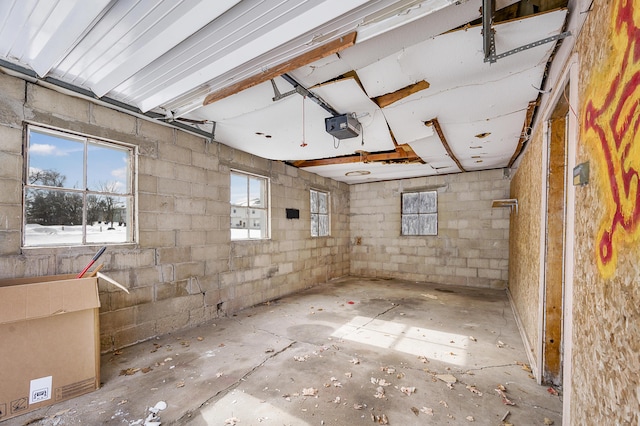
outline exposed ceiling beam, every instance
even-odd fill
[[[512,167],[514,163],[522,151],[524,145],[530,137],[530,131],[527,130],[530,128],[535,110],[538,105],[538,99],[529,103],[525,120],[519,141],[515,151],[508,164],[508,167]]]
[[[302,168],[306,167],[323,166],[341,164],[383,162],[404,162],[422,162],[421,158],[412,150],[409,152],[402,147],[398,147],[395,151],[369,154],[371,153],[363,153],[356,155],[313,160],[307,160],[295,161],[290,164]]]
[[[204,106],[220,100],[239,92],[267,81],[331,55],[339,52],[355,44],[357,32],[353,32],[320,46],[293,59],[269,69],[262,73],[245,79],[222,89],[207,95],[203,103]]]
[[[405,87],[394,92],[379,96],[372,99],[381,109],[392,104],[413,94],[426,89],[430,87],[430,85],[427,81],[423,80]]]
[[[451,149],[445,137],[441,127],[437,118],[432,119],[424,122],[426,126],[432,126],[436,132],[447,153],[457,166],[462,172],[466,172],[466,171]]]

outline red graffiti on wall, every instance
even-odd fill
[[[607,75],[612,76],[611,82],[604,92],[592,94],[585,108],[585,132],[594,132],[597,137],[606,165],[611,199],[605,201],[611,206],[610,213],[601,227],[598,238],[598,264],[604,275],[609,275],[615,268],[618,246],[619,241],[639,239],[640,233],[640,136],[638,132],[640,127],[640,27],[633,19],[639,20],[640,10],[634,10],[634,0],[619,0],[617,7],[614,11],[615,21],[612,42],[621,53],[610,59]]]

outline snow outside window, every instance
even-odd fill
[[[24,214],[23,245],[28,247],[125,243],[134,241],[133,216],[135,198],[133,188],[134,147],[29,125],[27,131],[26,166],[24,193]]]
[[[269,182],[267,178],[236,171],[232,171],[230,177],[231,231],[231,240],[254,239],[265,239],[269,238],[269,207],[268,198]]]
[[[412,192],[402,193],[402,204],[401,235],[437,235],[437,191],[425,191],[423,192]]]

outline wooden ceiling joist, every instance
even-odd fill
[[[430,85],[427,81],[423,80],[418,82],[411,85],[405,87],[394,92],[379,96],[371,99],[381,108],[383,108],[392,104],[413,94],[426,89],[430,87]]]
[[[203,107],[230,96],[239,92],[277,77],[296,69],[341,51],[355,44],[357,32],[353,32],[316,48],[286,62],[275,66],[257,75],[247,78],[229,86],[207,95],[203,103]]]
[[[421,158],[409,147],[410,152],[401,146],[394,151],[377,153],[364,153],[356,155],[313,160],[305,160],[295,161],[290,164],[300,168],[341,164],[383,162],[422,162]]]
[[[437,118],[432,119],[427,121],[426,120],[425,125],[433,127],[450,158],[453,160],[462,173],[466,171],[451,149],[445,137],[441,127]]]
[[[527,141],[530,135],[530,131],[528,131],[532,123],[533,117],[535,110],[538,105],[538,99],[529,103],[525,120],[519,141],[515,151],[508,163],[508,167],[512,167],[524,147],[525,142]]]

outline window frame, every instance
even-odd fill
[[[401,193],[400,202],[400,211],[401,215],[400,228],[400,235],[409,237],[418,236],[438,236],[438,191],[435,189],[421,189],[419,190],[405,191]],[[433,211],[417,212],[405,212],[405,196],[410,194],[418,194],[418,198],[422,194],[434,194],[435,200]],[[405,217],[410,215],[413,216],[417,216],[418,222],[418,228],[416,233],[407,233],[405,230]],[[423,231],[420,230],[420,219],[423,217],[435,217],[435,232]],[[421,209],[419,205],[417,209]]]
[[[138,210],[137,175],[138,155],[138,146],[119,141],[96,137],[92,135],[48,126],[37,123],[26,122],[24,129],[24,160],[22,186],[22,210],[21,249],[36,249],[62,247],[108,245],[121,245],[136,244],[138,240],[137,214]],[[30,190],[34,191],[41,190],[45,191],[80,195],[82,199],[82,232],[81,241],[67,242],[56,241],[49,243],[27,243],[27,215],[28,199],[27,195]],[[32,152],[31,147],[32,132],[43,134],[53,137],[77,142],[83,145],[82,184],[83,188],[67,187],[60,187],[34,183],[30,183],[30,172]],[[89,196],[106,197],[115,197],[128,199],[127,211],[124,222],[127,228],[125,241],[89,241],[87,229],[88,224]],[[111,192],[107,190],[91,189],[87,188],[88,168],[88,150],[93,146],[127,152],[127,179],[126,190],[121,192]],[[117,220],[111,220],[113,224]]]
[[[330,192],[317,189],[311,187],[309,192],[310,196],[310,232],[312,237],[315,238],[327,237],[331,236],[331,201]],[[314,212],[312,202],[313,199],[312,194],[314,192],[320,194],[324,194],[326,197],[326,213]],[[326,234],[320,235],[319,218],[325,216],[326,216],[327,220]],[[313,219],[314,215],[318,217],[318,235],[314,235],[313,228]]]
[[[230,194],[229,200],[230,210],[230,239],[232,242],[241,241],[252,241],[269,240],[271,237],[271,201],[270,178],[266,176],[261,175],[236,169],[230,169],[230,176],[229,184]],[[233,195],[233,185],[232,180],[233,174],[247,178],[247,191],[246,206],[239,204],[234,204],[231,198]],[[259,237],[251,237],[251,216],[255,214],[255,211],[259,211],[264,212],[265,222],[264,234]],[[253,179],[263,183],[262,203],[264,203],[263,207],[249,205],[251,187],[250,183],[252,178]],[[237,210],[245,207],[250,216],[246,222],[250,225],[245,228],[233,228],[233,215]],[[247,237],[234,236],[233,229],[247,230]]]

